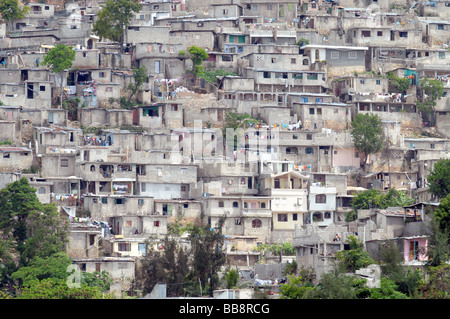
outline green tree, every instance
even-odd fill
[[[450,299],[450,265],[446,264],[441,265],[427,268],[427,280],[420,285],[419,290],[423,298],[428,299]]]
[[[349,236],[347,240],[350,247],[350,250],[341,250],[336,253],[336,259],[340,261],[339,266],[343,271],[355,272],[358,269],[366,267],[374,262],[370,257],[368,253],[363,249],[363,243],[359,239],[354,236]]]
[[[377,115],[367,113],[365,114],[360,113],[355,116],[352,122],[352,126],[351,133],[355,149],[364,154],[363,167],[365,171],[367,159],[369,155],[380,151],[384,144],[384,137],[382,123],[380,119]]]
[[[430,173],[428,177],[429,191],[435,196],[440,199],[446,197],[450,192],[450,159],[440,159],[434,166]]]
[[[435,218],[441,230],[446,231],[450,230],[450,194],[447,194],[447,196],[440,200],[440,203],[438,207],[434,212]]]
[[[381,277],[380,280],[380,288],[371,288],[370,291],[370,299],[408,299],[408,296],[406,294],[402,293],[397,290],[397,286],[393,281],[388,279],[385,277]]]
[[[0,3],[0,12],[3,19],[8,23],[10,23],[10,30],[13,30],[12,23],[13,20],[18,19],[22,19],[29,11],[29,7],[25,6],[20,6],[18,0],[2,0]]]
[[[28,181],[25,177],[19,180],[9,184],[0,191],[0,228],[3,232],[4,239],[14,240],[15,248],[21,256],[25,248],[25,241],[28,237],[26,220],[30,214],[43,211],[43,205],[38,199],[36,193],[36,189],[30,186]]]
[[[65,70],[67,70],[71,68],[75,59],[75,50],[71,47],[64,44],[58,44],[48,52],[44,56],[42,64],[49,67],[52,72],[58,75],[60,82],[60,106],[62,109],[63,91],[63,78]]]
[[[314,289],[314,285],[306,277],[300,276],[289,275],[286,283],[280,285],[280,299],[305,299],[310,291]]]
[[[437,100],[442,97],[443,93],[443,84],[441,81],[429,78],[425,78],[420,80],[420,87],[422,91],[422,100],[417,102],[419,111],[422,112],[425,117],[428,117],[432,125],[435,125],[434,108],[436,105]]]
[[[171,297],[176,297],[183,294],[183,285],[190,268],[188,256],[190,252],[181,246],[179,242],[174,238],[166,236],[162,241],[163,251],[159,251],[154,249],[149,250],[145,259],[143,259],[143,271],[142,275],[143,281],[143,288],[144,294],[150,293],[158,282],[163,282],[167,283],[167,295]]]
[[[21,267],[15,272],[10,276],[14,281],[18,282],[19,286],[27,286],[36,280],[50,279],[51,278],[53,279],[66,280],[69,275],[67,271],[67,267],[72,264],[72,259],[65,253],[61,252],[45,257],[41,257],[37,256],[30,261],[28,266]]]
[[[209,57],[205,49],[192,45],[194,46],[190,46],[187,50],[190,55],[190,58],[192,62],[192,68],[191,72],[195,75],[198,76],[202,74],[203,69],[202,62]]]
[[[259,124],[260,122],[259,120],[246,113],[245,113],[228,112],[225,117],[225,128],[232,128],[234,129],[241,128],[245,129],[249,127],[250,124]]]
[[[307,291],[305,298],[310,299],[353,299],[364,298],[360,295],[364,295],[367,295],[367,290],[364,286],[365,281],[357,278],[353,276],[349,276],[339,272],[331,272],[325,274],[321,276],[319,282],[314,289]],[[361,290],[365,292],[364,294]]]
[[[191,255],[193,259],[190,276],[190,281],[195,282],[199,281],[200,287],[202,291],[208,286],[207,293],[212,297],[213,290],[217,288],[219,284],[218,273],[219,269],[226,263],[226,256],[222,248],[224,242],[224,238],[222,234],[223,217],[218,221],[218,227],[210,227],[207,225],[198,225],[194,227],[190,235],[190,238],[192,250]]]
[[[133,96],[142,88],[143,84],[147,82],[149,77],[147,74],[147,69],[146,71],[145,67],[142,66],[138,68],[133,67],[133,77],[134,81],[131,83],[129,83],[127,87],[130,92],[129,98],[128,99],[128,103],[130,103]]]
[[[16,299],[100,299],[104,298],[103,291],[98,287],[91,287],[86,284],[82,284],[80,288],[70,288],[65,281],[52,278],[48,278],[41,280],[36,280],[32,281],[27,285],[20,288],[17,295]]]
[[[230,289],[237,288],[237,285],[239,281],[240,276],[239,275],[239,271],[235,268],[231,268],[229,267],[224,274],[225,285],[226,289]]]
[[[443,264],[448,261],[450,254],[450,245],[449,241],[450,231],[448,227],[445,228],[439,223],[436,215],[432,216],[432,217],[428,232],[428,241],[427,254],[428,258],[427,265],[433,267]]]
[[[390,92],[397,92],[404,93],[410,88],[411,84],[410,79],[397,77],[393,72],[389,72],[387,76],[389,81],[390,87],[391,87]]]
[[[121,50],[123,50],[124,39],[124,35],[134,13],[139,12],[142,6],[137,1],[131,0],[107,0],[106,2],[98,14],[97,19],[92,28],[93,33],[100,37],[102,39],[109,39],[115,42],[121,42]]]
[[[26,263],[36,256],[44,257],[52,255],[52,254],[64,251],[65,245],[68,241],[68,233],[69,235],[68,224],[60,216],[57,206],[54,204],[43,205],[42,211],[30,213],[27,219],[27,238],[22,256]]]

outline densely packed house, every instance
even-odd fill
[[[8,22],[0,20],[0,133],[0,163],[2,187],[22,176],[28,178],[42,202],[55,202],[70,221],[71,240],[68,246],[69,255],[86,271],[108,270],[119,280],[128,281],[118,289],[130,290],[136,260],[145,256],[149,237],[155,243],[169,233],[170,225],[180,220],[209,223],[213,227],[224,216],[223,232],[227,237],[226,251],[233,262],[243,270],[252,268],[258,259],[257,245],[290,242],[296,247],[296,260],[299,265],[316,267],[318,275],[330,269],[335,252],[346,248],[345,238],[355,234],[373,252],[379,240],[396,239],[406,251],[426,244],[424,234],[403,221],[425,222],[422,203],[434,202],[427,190],[427,175],[438,159],[449,156],[450,72],[450,2],[446,0],[412,2],[403,0],[363,1],[291,0],[143,0],[140,12],[135,13],[125,31],[125,48],[91,32],[104,0],[54,1],[24,3],[31,9],[23,18]],[[415,198],[418,206],[362,212],[351,224],[345,220],[354,195],[369,188],[385,192],[391,188],[402,189]],[[350,131],[352,119],[359,113],[379,115],[389,142],[389,148],[364,158],[354,147]],[[64,72],[63,83],[41,62],[47,52],[60,43],[72,46],[77,51],[72,68]],[[419,82],[426,77],[443,81],[444,92],[434,108],[435,124],[429,125],[416,103],[424,97]],[[202,65],[209,71],[220,70],[229,72],[210,81],[191,75],[192,62],[184,52],[194,44],[209,53]],[[255,120],[248,125],[237,148],[230,149],[225,130],[229,113],[247,114]],[[135,96],[138,105],[121,109],[120,99],[129,97],[128,85],[134,81],[133,68],[145,67],[148,79]],[[388,72],[411,83],[408,91],[397,91],[389,86]],[[405,262],[422,261],[424,255],[405,253]],[[61,88],[64,101],[71,101],[71,108],[60,107]]]

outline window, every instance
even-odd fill
[[[261,228],[262,226],[262,221],[259,219],[255,219],[253,220],[252,221],[252,228]]]
[[[106,73],[104,72],[99,72],[99,77],[102,78],[106,77]]]
[[[276,63],[276,58],[272,58],[271,61],[272,63]]]
[[[115,200],[115,204],[121,205],[124,204],[125,200],[122,198],[116,198]]]
[[[138,204],[139,206],[143,206],[144,204],[144,199],[138,199]]]
[[[159,227],[160,226],[160,222],[158,221],[154,221],[154,227]]]
[[[113,91],[112,87],[106,87],[105,91],[108,92],[112,92]]]
[[[371,31],[362,31],[362,37],[371,37]]]
[[[331,212],[325,212],[324,215],[325,220],[326,219],[330,219],[331,217]]]
[[[322,115],[322,109],[321,108],[317,108],[317,115]]]
[[[293,134],[292,138],[293,136],[293,139],[298,139],[298,135],[297,134]]]
[[[224,202],[223,201],[219,201],[218,203],[218,207],[224,207]]]
[[[40,86],[40,90],[41,92],[45,92],[46,90],[45,86]]]
[[[313,148],[309,147],[308,146],[305,150],[306,154],[314,154]]]
[[[288,220],[287,214],[278,214],[278,222],[287,222]]]
[[[406,38],[408,37],[408,32],[399,32],[399,37]]]
[[[442,24],[438,24],[438,30],[444,30],[444,25]]]
[[[222,55],[222,61],[227,62],[233,61],[233,57],[230,55]]]
[[[102,204],[107,204],[108,200],[108,198],[106,197],[102,197],[101,200]]]
[[[348,58],[351,59],[357,59],[357,52],[353,51],[349,51],[351,52],[348,52]]]
[[[439,52],[439,59],[445,59],[445,52]]]
[[[307,140],[312,140],[312,134],[311,133],[307,133],[306,138],[307,136]]]
[[[38,192],[40,193],[38,194],[45,194],[46,192],[45,188],[44,187],[40,187]]]
[[[377,36],[382,36],[383,34],[383,32],[381,31],[377,31]]]
[[[96,270],[94,271],[101,272],[101,263],[95,263],[95,268]]]
[[[118,251],[131,251],[131,244],[129,243],[118,243]]]
[[[360,84],[364,85],[365,84],[365,80],[360,80]]]
[[[291,64],[296,64],[296,58],[291,58]]]
[[[44,9],[45,10],[50,10],[50,7],[49,6],[45,6]]]
[[[61,159],[60,164],[61,167],[66,167],[70,166],[68,164],[68,159]]]
[[[238,202],[233,202],[232,206],[236,208],[240,207],[239,206]]]
[[[339,52],[331,52],[331,59],[339,59]]]
[[[175,112],[178,111],[178,105],[176,104],[172,104],[171,106],[171,110]]]
[[[266,71],[264,72],[263,73],[263,77],[266,78],[271,78],[271,73]]]
[[[299,214],[295,213],[293,215],[293,221],[297,221],[298,219],[298,215]]]
[[[187,190],[187,185],[181,185],[181,192],[186,192]]]
[[[309,108],[309,113],[310,115],[314,115],[315,113],[315,109],[313,108]]]
[[[266,203],[262,202],[260,205],[261,208],[264,209],[266,208]]]
[[[317,203],[326,203],[326,195],[324,194],[318,194],[317,196],[316,194],[315,201]]]
[[[381,80],[376,80],[376,85],[381,85]]]

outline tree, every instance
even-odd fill
[[[344,250],[338,251],[336,255],[336,259],[340,261],[339,266],[344,271],[354,272],[360,268],[364,268],[373,263],[373,261],[370,257],[368,253],[363,249],[363,243],[354,236],[349,236],[347,240],[350,247],[350,250]]]
[[[43,211],[43,204],[38,199],[36,193],[36,189],[30,186],[26,178],[22,178],[15,182],[8,184],[7,187],[0,190],[0,228],[3,232],[4,237],[15,241],[15,248],[19,253],[21,255],[25,249],[25,241],[27,237],[27,233],[26,220],[31,213]]]
[[[427,265],[430,266],[435,267],[447,262],[450,255],[450,247],[449,240],[450,230],[447,225],[443,227],[438,221],[436,214],[434,214],[429,225],[428,236],[428,241],[427,254],[428,258]]]
[[[371,114],[367,113],[366,114],[359,113],[355,117],[351,124],[352,126],[351,133],[355,149],[360,152],[364,153],[363,168],[365,170],[367,161],[369,154],[372,154],[378,152],[382,149],[384,142],[384,138],[382,124],[380,118],[376,115]]]
[[[67,227],[59,216],[56,206],[52,204],[42,204],[39,200],[36,194],[36,189],[30,186],[26,177],[9,184],[4,189],[0,190],[0,230],[2,231],[4,239],[9,241],[15,252],[20,256],[20,265],[25,265],[35,256],[46,256],[63,250],[68,234]]]
[[[60,106],[62,109],[63,85],[63,78],[64,72],[72,67],[73,62],[75,59],[75,50],[72,48],[63,44],[58,44],[53,48],[44,56],[42,64],[48,66],[52,72],[58,75],[60,79]]]
[[[443,264],[436,267],[431,267],[427,269],[427,280],[420,285],[419,289],[424,299],[449,299],[450,295],[450,265],[446,264]]]
[[[313,284],[305,279],[304,277],[300,276],[297,277],[293,275],[289,275],[287,283],[280,285],[280,299],[305,299],[305,298],[311,290],[315,290]]]
[[[12,21],[16,19],[22,19],[29,11],[29,7],[25,6],[21,7],[19,4],[18,0],[2,0],[0,3],[0,12],[2,17],[6,22],[11,23],[10,28],[10,30],[13,30],[12,25]]]
[[[77,288],[70,288],[65,281],[51,278],[40,280],[35,280],[31,282],[26,286],[20,288],[18,292],[17,299],[100,299],[104,298],[103,291],[98,287],[92,287],[86,284],[81,284],[81,287]],[[108,294],[106,297],[109,298]]]
[[[408,299],[408,296],[406,294],[402,293],[397,290],[397,286],[393,281],[388,279],[385,277],[381,277],[380,280],[380,288],[371,288],[370,291],[370,299]]]
[[[202,72],[203,68],[202,64],[203,60],[207,59],[209,56],[206,51],[205,49],[192,45],[194,46],[190,46],[187,50],[190,55],[190,58],[192,62],[192,70],[191,70],[194,75],[199,76]]]
[[[171,297],[176,297],[183,294],[183,286],[186,277],[189,271],[189,251],[183,248],[176,239],[166,236],[162,241],[163,251],[159,251],[152,249],[148,251],[147,256],[143,261],[143,271],[142,275],[143,281],[143,288],[144,294],[150,293],[158,282],[163,282],[167,283],[167,295]]]
[[[239,280],[239,271],[235,268],[228,268],[224,275],[225,285],[226,289],[231,289],[236,288]]]
[[[422,100],[417,102],[418,108],[425,116],[430,116],[430,121],[434,126],[435,120],[433,115],[437,100],[442,97],[443,93],[443,84],[441,81],[429,78],[425,78],[420,81],[420,87],[422,90]]]
[[[109,39],[115,42],[121,42],[121,50],[123,50],[124,40],[124,35],[134,13],[140,12],[142,6],[137,1],[131,0],[107,0],[105,4],[99,12],[97,19],[92,28],[93,33],[100,37],[102,39],[104,38]]]
[[[134,81],[133,82],[128,84],[128,90],[130,90],[130,95],[128,99],[128,103],[130,103],[133,96],[142,88],[143,84],[147,82],[149,77],[145,68],[145,67],[142,66],[138,68],[133,67],[133,77]]]
[[[446,231],[450,230],[450,194],[448,194],[445,198],[441,199],[440,203],[438,207],[435,211],[434,213],[435,215],[435,219],[439,226],[442,231]]]
[[[199,281],[201,291],[207,287],[207,283],[209,282],[207,293],[212,297],[213,290],[216,289],[219,283],[218,272],[225,263],[226,261],[226,256],[222,248],[223,246],[224,238],[222,234],[222,229],[223,219],[221,218],[218,223],[218,227],[208,227],[208,225],[198,225],[194,227],[190,235],[190,238],[192,250],[191,254],[193,259],[192,264],[192,269],[189,277],[192,282],[196,282]]]
[[[428,176],[429,190],[433,195],[440,199],[446,197],[450,192],[450,159],[441,159],[435,163],[433,169]]]
[[[394,91],[394,90],[401,93],[404,93],[410,88],[411,84],[410,79],[406,78],[402,78],[395,76],[393,72],[389,72],[387,75],[390,84],[392,88],[390,91]]]
[[[43,206],[42,211],[30,213],[27,219],[27,236],[28,238],[24,246],[24,250],[21,258],[26,262],[37,256],[43,257],[52,255],[52,254],[64,251],[65,245],[68,241],[68,224],[60,217],[58,209],[55,204],[47,204]]]

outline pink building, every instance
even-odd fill
[[[428,260],[427,253],[427,249],[428,239],[425,237],[404,237],[404,260],[407,264],[407,262],[420,261],[424,261]]]

